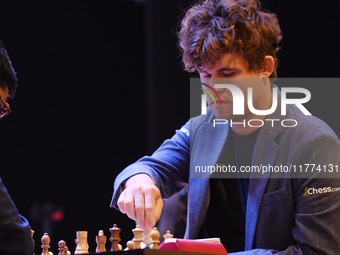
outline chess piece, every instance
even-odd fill
[[[131,240],[129,241],[128,241],[126,245],[127,245],[127,250],[134,250],[135,248],[135,243]]]
[[[62,240],[58,242],[58,246],[59,248],[58,247],[59,252],[58,255],[71,255],[71,253],[66,245],[66,242],[63,240]]]
[[[59,252],[58,255],[67,255],[67,251],[65,247],[66,247],[66,242],[64,240],[60,240],[58,243],[58,245],[59,249],[58,247]]]
[[[65,248],[65,251],[67,255],[71,255],[71,253],[68,248],[67,246],[63,247]]]
[[[41,248],[43,249],[42,251],[42,255],[53,255],[53,253],[51,252],[49,252],[48,248],[50,248],[50,238],[47,233],[44,233],[43,237],[41,239],[41,244],[42,242]]]
[[[88,244],[87,239],[88,234],[87,231],[77,231],[76,234],[77,234],[77,238],[76,240],[77,246],[75,251],[74,254],[89,254],[88,250],[89,248]]]
[[[111,251],[117,251],[121,250],[118,243],[121,241],[120,236],[119,238],[119,234],[121,230],[120,227],[119,229],[115,223],[112,228],[109,229],[111,233],[110,243],[111,241],[112,243]]]
[[[158,227],[154,227],[152,231],[151,232],[152,243],[150,247],[150,249],[158,249],[158,246],[160,242],[159,240],[160,236],[160,234],[157,228]]]
[[[103,230],[99,230],[98,236],[96,236],[96,241],[97,245],[96,249],[96,253],[99,253],[106,252],[105,244],[107,240],[106,236],[104,234]]]
[[[132,240],[135,244],[135,249],[141,249],[141,243],[143,240],[142,235],[143,229],[140,228],[138,224],[135,229],[132,230],[133,234],[134,234],[134,238]]]
[[[165,240],[168,239],[173,238],[173,236],[168,229],[166,232],[167,233],[163,235],[163,236]]]

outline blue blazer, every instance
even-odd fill
[[[250,179],[246,215],[245,250],[237,254],[338,254],[340,249],[340,180],[334,170],[331,175],[320,173],[316,171],[307,176],[302,173],[300,175],[282,174],[279,178],[271,173],[252,173]],[[203,115],[192,119],[181,128],[172,138],[165,141],[153,155],[144,157],[124,170],[116,178],[111,206],[115,207],[124,181],[135,174],[144,173],[150,175],[161,192],[164,199],[168,197],[182,189],[184,185],[188,184],[188,208],[186,238],[196,238],[201,228],[206,215],[210,200],[209,172],[193,179],[195,166],[215,166],[227,139],[230,127],[226,125],[220,125],[213,127],[212,121],[214,117],[212,112],[208,111],[207,115]],[[256,166],[265,165],[299,166],[305,164],[314,164],[322,166],[340,166],[340,143],[338,138],[332,130],[322,121],[312,116],[304,116],[296,106],[288,106],[287,111],[287,116],[280,116],[279,109],[266,119],[295,119],[298,123],[297,127],[291,128],[285,128],[277,121],[274,129],[267,122],[259,132],[252,159],[252,165]]]

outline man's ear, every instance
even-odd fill
[[[266,55],[263,62],[262,67],[262,71],[261,73],[263,78],[269,78],[274,71],[275,64],[273,63],[275,62],[273,56],[269,55]]]

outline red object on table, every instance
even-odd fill
[[[197,240],[181,239],[173,239],[171,242],[167,241],[168,242],[164,241],[160,244],[159,249],[162,250],[170,250],[185,251],[189,252],[208,253],[221,254],[226,255],[228,254],[225,248],[222,244],[222,243],[217,242],[201,241]]]

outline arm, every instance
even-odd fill
[[[116,177],[114,188],[114,192],[111,204],[112,207],[118,207],[122,212],[127,214],[131,218],[138,221],[141,226],[148,229],[154,226],[160,216],[163,205],[162,201],[162,197],[168,197],[181,190],[186,182],[188,182],[190,153],[189,122],[187,122],[172,138],[167,140],[150,156],[144,157],[128,167]]]
[[[31,233],[28,222],[25,218],[20,215],[19,214],[16,208],[0,178],[0,254],[19,254],[23,255],[26,254],[33,255],[33,243],[31,237]]]

